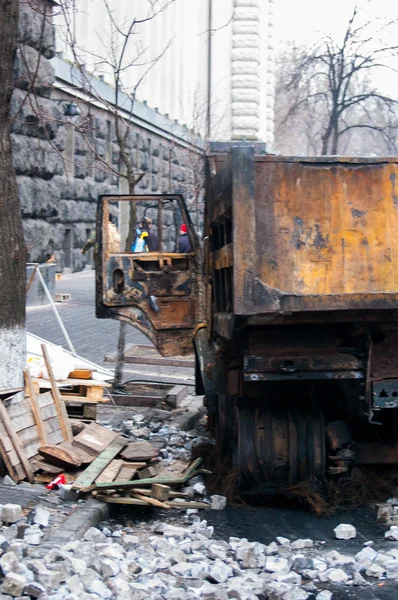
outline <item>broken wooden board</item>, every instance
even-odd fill
[[[51,392],[35,396],[35,409],[33,409],[29,398],[21,400],[14,399],[5,401],[4,406],[19,440],[19,445],[28,460],[38,455],[38,448],[42,445],[39,429],[37,425],[37,416],[33,410],[39,411],[42,429],[49,444],[57,444],[64,439],[56,407]],[[1,440],[0,453],[12,478],[19,481],[25,478],[26,474],[19,457],[4,425],[0,420],[0,436]]]
[[[121,454],[122,458],[127,461],[146,461],[156,457],[159,455],[159,451],[146,441],[138,442],[129,443],[127,447],[123,451]]]
[[[113,478],[119,481],[129,481],[134,479],[137,473],[137,469],[132,467],[127,463],[123,463],[123,465],[117,477]]]
[[[88,464],[93,461],[95,457],[91,454],[87,453],[84,449],[75,446],[69,442],[65,441],[57,445],[47,445],[39,447],[39,454],[44,457],[46,461],[66,469],[79,467],[84,464]]]
[[[52,476],[53,480],[55,475],[62,473],[64,470],[63,468],[52,464],[46,461],[38,456],[31,459],[31,464],[34,471],[42,471],[47,474]]]
[[[202,458],[198,458],[179,476],[158,476],[151,478],[125,482],[121,481],[115,481],[111,483],[102,483],[94,485],[94,489],[102,490],[111,489],[121,489],[136,488],[150,486],[155,483],[160,483],[166,485],[179,485],[184,483],[194,476],[195,472],[202,461]]]
[[[65,440],[70,442],[73,438],[73,436],[65,405],[61,397],[53,371],[51,362],[46,345],[45,344],[41,344],[42,351],[49,378],[51,384],[52,396],[56,407],[61,429]]]
[[[152,478],[160,474],[157,465],[152,465],[154,466],[149,466],[145,468],[140,470],[138,473],[139,478],[142,479]]]
[[[123,465],[123,460],[119,459],[114,459],[109,463],[95,480],[96,483],[107,482],[111,482],[116,479]]]
[[[169,509],[170,507],[166,504],[154,498],[146,496],[144,496],[140,494],[134,494],[134,497],[140,500],[144,500],[147,504],[162,508]]]
[[[11,442],[14,450],[18,457],[26,476],[29,481],[33,481],[34,475],[32,468],[24,451],[21,445],[18,437],[17,432],[9,416],[6,408],[0,399],[0,419],[9,439]]]
[[[118,433],[112,430],[95,423],[91,423],[76,436],[73,441],[74,446],[81,448],[93,456],[97,456],[107,448],[119,435]]]
[[[126,445],[127,441],[119,435],[112,442],[89,466],[77,479],[72,486],[76,489],[82,490],[90,486],[109,464],[120,452]],[[112,485],[113,484],[107,483],[105,485]],[[95,485],[104,485],[100,483]]]
[[[172,489],[169,493],[169,498],[189,499],[192,498],[192,494],[189,494],[177,491],[172,491]],[[129,494],[133,494],[136,493],[147,496],[151,496],[152,492],[152,489],[151,489],[132,488],[128,490]],[[161,485],[159,484],[154,484],[157,485]],[[167,487],[169,486],[164,486]]]
[[[134,505],[141,506],[149,506],[148,497],[142,495],[142,499],[140,498],[124,496],[117,496],[109,494],[101,494],[96,495],[96,498],[110,504]],[[209,509],[210,505],[206,503],[193,501],[191,502],[185,502],[176,500],[172,500],[164,503],[170,508],[183,509],[195,508],[202,509]]]

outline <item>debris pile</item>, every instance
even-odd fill
[[[128,526],[106,522],[88,529],[82,540],[72,541],[59,548],[37,547],[40,534],[48,523],[48,515],[44,509],[35,510],[27,518],[1,529],[0,540],[1,553],[0,562],[1,576],[0,593],[13,598],[38,598],[42,600],[95,600],[101,599],[124,600],[129,597],[138,600],[227,600],[231,598],[246,600],[307,600],[333,600],[333,590],[370,585],[383,580],[398,581],[398,550],[394,548],[377,551],[368,545],[354,555],[347,555],[324,548],[324,543],[306,539],[291,540],[281,536],[268,545],[249,541],[245,538],[230,537],[228,541],[213,539],[214,529],[198,516],[198,510],[190,510],[175,524],[159,521]],[[20,516],[20,508],[7,507],[13,519]]]

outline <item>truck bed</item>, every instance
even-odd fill
[[[230,205],[232,218],[232,242],[229,247],[233,269],[233,313],[240,315],[298,312],[379,309],[398,309],[398,158],[369,158],[365,159],[332,157],[312,158],[296,158],[269,156],[254,157],[253,148],[243,147],[232,149],[232,156],[219,163],[218,182],[213,189],[213,218],[219,218],[221,213],[227,214]],[[216,257],[227,252],[218,247]],[[231,186],[225,185],[229,178]]]

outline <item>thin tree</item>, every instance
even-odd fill
[[[22,226],[22,221],[15,173],[13,168],[10,133],[10,102],[13,86],[13,69],[17,46],[19,7],[19,0],[0,0],[0,168],[0,349],[0,390],[19,387],[23,381],[23,367],[25,359],[25,277],[25,245]]]
[[[382,136],[386,135],[391,137],[391,123],[377,123],[372,108],[377,104],[384,114],[393,114],[398,103],[398,99],[382,93],[374,83],[373,77],[376,71],[382,69],[391,69],[390,60],[397,55],[398,45],[385,43],[392,25],[396,25],[395,21],[379,24],[372,21],[361,22],[362,18],[361,11],[357,5],[353,11],[341,40],[336,40],[330,35],[325,35],[311,48],[294,48],[295,56],[291,71],[280,87],[280,92],[290,99],[282,121],[286,125],[299,114],[308,113],[316,114],[320,120],[319,129],[321,155],[338,154],[344,136],[356,129],[368,129]],[[368,117],[372,112],[373,118]]]
[[[168,8],[176,0],[147,0],[148,11],[142,18],[132,17],[128,21],[120,22],[110,0],[102,0],[106,12],[109,30],[102,54],[92,54],[88,48],[79,47],[75,37],[73,22],[74,5],[67,0],[62,0],[60,6],[63,17],[67,44],[72,54],[74,66],[80,74],[78,86],[113,117],[115,136],[119,154],[119,163],[117,167],[98,152],[91,136],[93,116],[89,114],[75,124],[90,151],[95,166],[126,180],[129,194],[134,194],[136,186],[146,174],[147,170],[138,168],[132,152],[133,144],[133,126],[134,105],[139,87],[149,71],[163,56],[171,44],[172,40],[153,58],[147,59],[148,48],[136,41],[140,28],[154,19]],[[126,324],[121,320],[117,349],[117,358],[114,382],[114,388],[120,387],[123,377],[123,372],[126,332]],[[94,84],[94,75],[106,73],[110,76],[114,94],[112,103],[107,101],[98,93]],[[129,208],[129,233],[126,240],[126,250],[130,250],[136,227],[136,214],[135,207],[132,203]],[[85,64],[88,55],[95,67],[94,72],[88,73]],[[130,76],[130,70],[136,70],[137,76],[133,78]]]

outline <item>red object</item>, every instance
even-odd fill
[[[182,224],[180,230],[181,233],[187,233],[187,226],[184,224]]]
[[[64,485],[66,484],[65,474],[62,474],[58,476],[52,481],[46,485],[46,488],[51,490],[54,489],[55,486]]]

